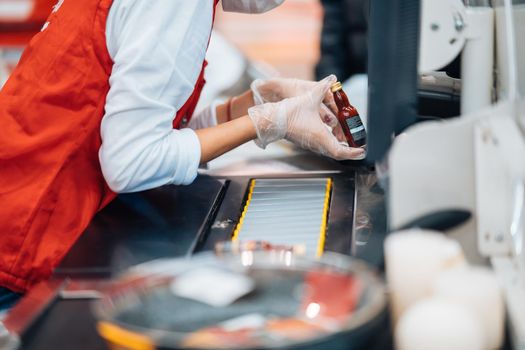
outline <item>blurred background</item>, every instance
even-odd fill
[[[229,41],[240,49],[249,59],[264,62],[272,66],[283,76],[310,79],[314,79],[314,69],[319,59],[320,53],[320,37],[323,18],[323,9],[319,0],[287,0],[283,5],[267,13],[258,15],[251,15],[231,13],[226,13],[220,10],[217,17],[216,28],[217,32],[221,34]]]
[[[267,13],[256,15],[241,14],[224,12],[219,4],[209,61],[220,60],[223,71],[232,72],[225,68],[224,62],[228,62],[228,67],[241,73],[243,67],[252,64],[259,72],[251,72],[251,78],[273,75],[306,79],[318,79],[332,73],[337,74],[340,79],[344,80],[354,73],[363,72],[366,59],[366,22],[368,14],[368,1],[362,0],[287,0],[279,7]],[[47,17],[58,0],[0,0],[0,43],[1,77],[4,82],[17,62],[24,47],[33,35],[39,32]],[[225,82],[219,85],[224,88],[236,83],[225,78]],[[354,57],[349,58],[349,51]]]

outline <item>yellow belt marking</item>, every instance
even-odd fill
[[[232,237],[232,241],[237,241],[238,239],[239,234],[244,222],[245,217],[247,213],[251,200],[253,193],[255,187],[256,181],[254,178],[253,180],[251,180],[249,189],[246,203],[238,223],[233,233]]]
[[[332,179],[327,179],[325,197],[319,238],[317,250],[317,258],[323,255],[325,245],[328,220],[328,215],[329,211],[331,194],[333,183]],[[237,241],[245,219],[251,201],[255,186],[256,180],[251,180],[248,192],[247,199],[240,218],[238,223],[232,235],[232,241]]]
[[[318,243],[317,253],[317,257],[321,257],[323,255],[326,239],[326,235],[328,220],[328,215],[329,211],[330,201],[332,186],[333,182],[331,178],[327,180],[325,199],[322,220],[320,231],[320,235]]]

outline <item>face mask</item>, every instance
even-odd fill
[[[249,13],[263,13],[273,9],[281,5],[285,0],[222,0],[222,4],[224,11],[230,12]]]

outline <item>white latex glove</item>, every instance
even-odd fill
[[[258,79],[251,83],[251,87],[256,105],[267,103],[273,103],[282,101],[283,99],[295,97],[309,93],[315,87],[318,82],[298,79],[284,78],[271,78],[266,80]],[[333,133],[339,141],[346,142],[345,136],[336,116],[338,112],[331,90],[327,90],[320,106],[320,114],[323,118],[323,122],[331,128]],[[335,75],[331,75],[325,79],[330,79],[332,84],[338,81]]]
[[[288,98],[276,103],[267,103],[250,108],[248,113],[256,128],[258,138],[255,142],[263,149],[270,143],[284,138],[304,148],[322,155],[328,156],[337,160],[354,159],[362,159],[366,155],[363,148],[351,148],[341,144],[335,136],[328,130],[323,122],[327,117],[322,113],[331,113],[328,109],[324,110],[319,108],[322,102],[334,81],[334,77],[332,76],[324,79],[320,82],[314,84],[308,93],[297,97]]]

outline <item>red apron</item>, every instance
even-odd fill
[[[108,188],[101,171],[98,154],[101,144],[100,129],[113,63],[107,51],[105,31],[108,14],[113,0],[65,0],[60,9],[49,16],[50,25],[31,40],[18,65],[0,94],[0,286],[22,293],[36,283],[49,277],[53,270],[86,228],[95,214],[117,196]],[[174,127],[178,127],[182,119],[191,117],[204,85],[204,64],[193,94],[174,118]]]

